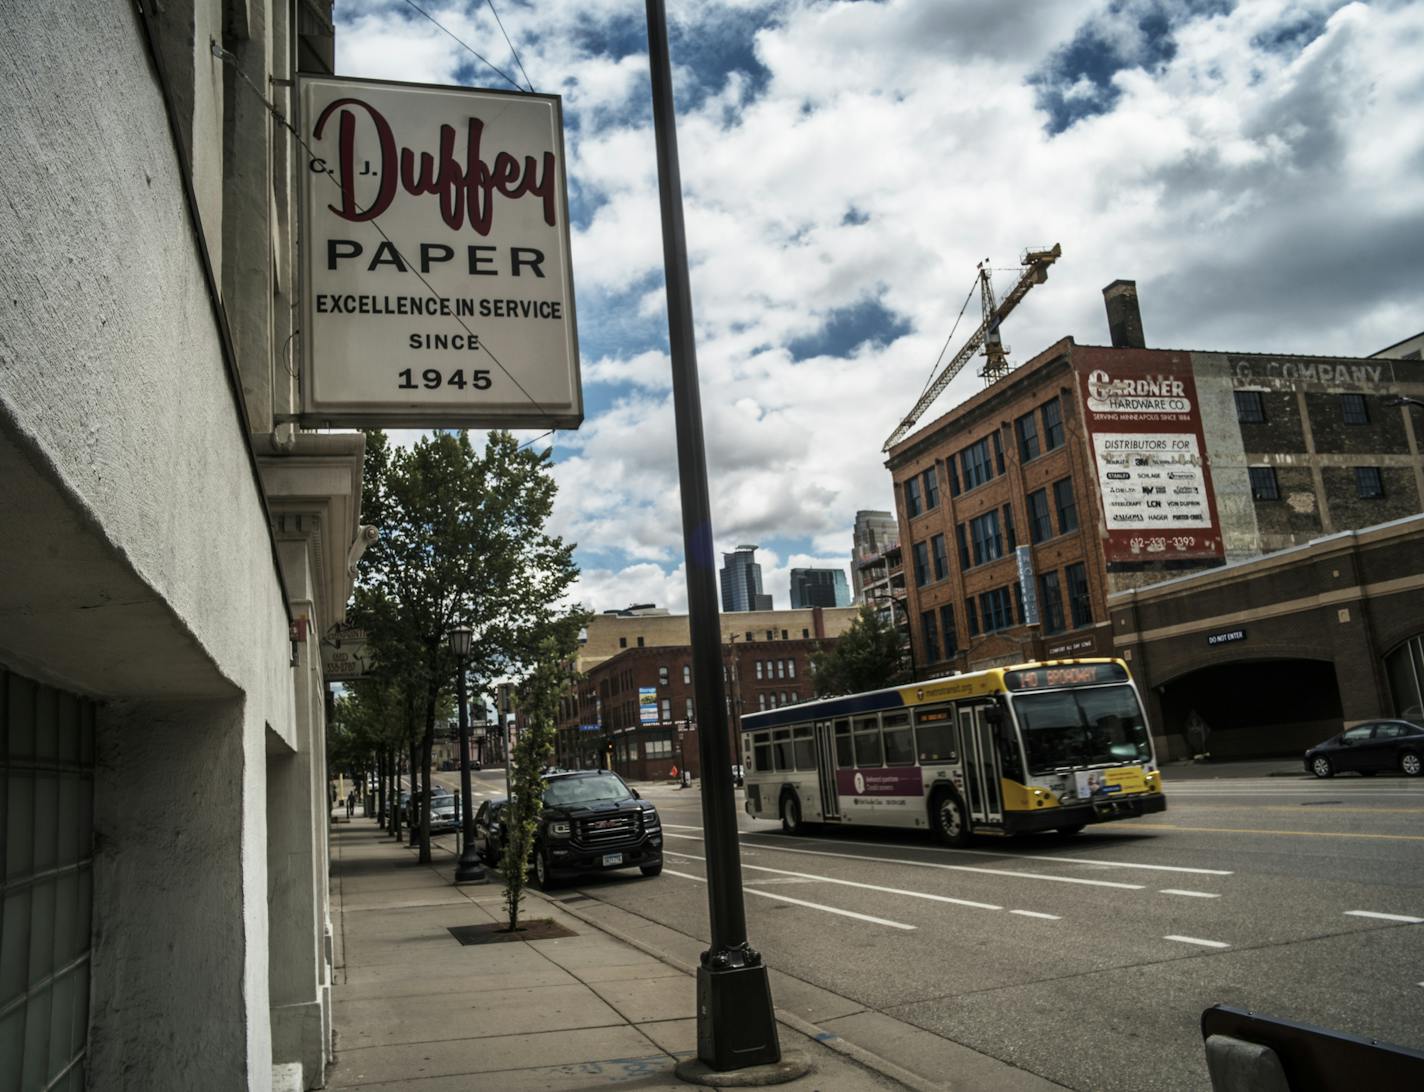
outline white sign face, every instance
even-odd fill
[[[308,425],[577,428],[582,419],[560,103],[559,97],[305,76],[300,80],[301,124],[308,168],[303,172],[302,421]]]
[[[1157,531],[1210,528],[1212,524],[1197,438],[1189,432],[1161,434],[1147,433],[1094,433],[1093,438],[1107,529],[1111,531]],[[1166,552],[1165,543],[1160,551],[1153,551],[1149,542],[1146,552]]]

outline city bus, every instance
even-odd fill
[[[1125,663],[1114,659],[1080,659],[1005,666],[865,693],[822,699],[742,716],[741,727],[746,812],[755,819],[779,819],[785,832],[798,834],[806,823],[930,829],[945,844],[962,847],[975,834],[1008,835],[1050,830],[1073,835],[1089,824],[1165,811],[1162,779],[1140,698]]]

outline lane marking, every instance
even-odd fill
[[[1023,916],[1049,920],[1061,920],[1061,916],[1046,913],[1019,909],[1011,909],[1009,913]]]
[[[1004,907],[995,904],[955,898],[929,893],[925,893],[855,881],[762,866],[743,864],[742,869],[760,871],[808,880],[835,884],[886,893],[901,895],[967,907],[989,910],[1000,910]],[[705,861],[704,857],[669,850],[673,855],[699,861]]]
[[[1299,814],[1299,808],[1303,806],[1330,806],[1332,815],[1349,813],[1354,814],[1424,814],[1424,808],[1408,807],[1356,807],[1342,806],[1337,801],[1323,800],[1319,801],[1307,801],[1292,805],[1260,805],[1250,810],[1277,811],[1285,811]],[[1202,810],[1245,810],[1232,805],[1207,805]]]
[[[769,851],[809,855],[834,859],[861,860],[882,864],[892,864],[991,875],[1129,890],[1142,890],[1146,885],[1130,883],[1024,872],[894,858],[800,849],[757,843],[758,847]]]
[[[1253,834],[1308,837],[1346,838],[1374,840],[1391,840],[1424,841],[1424,835],[1401,835],[1315,831],[1293,831],[1251,828],[1206,828],[1153,823],[1150,829],[1163,829],[1189,832]]]
[[[917,926],[811,902],[752,887],[743,887],[746,893],[785,902],[836,915],[907,931],[915,931]],[[707,880],[703,877],[671,870],[664,868],[664,874],[676,876],[705,884]]]
[[[1161,889],[1159,893],[1182,896],[1201,898],[1217,898],[1221,897],[1219,893],[1204,892],[1184,889]]]
[[[952,849],[935,846],[922,847],[925,851],[946,854],[980,856],[1003,860],[1035,860],[1093,865],[1109,868],[1122,868],[1192,874],[1230,876],[1235,872],[1226,870],[1115,861],[1098,859],[1045,855],[1008,853],[982,850]],[[887,848],[878,843],[869,843],[845,839],[817,838],[819,843],[857,846],[871,848]],[[760,837],[787,838],[794,837],[769,831],[765,832],[754,831],[741,833],[743,838],[750,836]]]
[[[1383,920],[1414,924],[1424,923],[1424,918],[1413,916],[1357,910],[1343,912],[1348,916],[1357,916],[1366,918]]]
[[[1223,949],[1231,947],[1228,943],[1206,939],[1177,935],[1169,935],[1162,938],[1165,940],[1201,946],[1217,949]]]

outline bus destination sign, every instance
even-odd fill
[[[1071,686],[1091,685],[1127,681],[1127,673],[1121,665],[1114,663],[1079,664],[1018,670],[1005,673],[1004,679],[1007,690],[1035,690]]]

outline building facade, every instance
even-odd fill
[[[691,640],[688,615],[600,615],[592,618],[572,669],[573,685],[561,704],[556,751],[558,764],[571,767],[606,766],[611,759],[624,762],[630,776],[664,776],[644,771],[671,768],[672,753],[664,753],[659,739],[681,739],[680,763],[697,754],[696,737],[684,738],[697,725],[691,670]],[[721,616],[725,699],[728,718],[734,726],[742,713],[805,700],[811,693],[810,655],[818,648],[828,647],[854,623],[857,608],[815,609],[745,613]],[[656,741],[652,753],[643,746],[646,737]]]
[[[856,513],[854,525],[851,560],[852,601],[857,604],[867,604],[863,581],[862,565],[877,558],[881,558],[890,550],[899,545],[899,525],[894,513],[887,511],[861,510]]]
[[[790,571],[789,586],[790,601],[793,609],[817,606],[826,607],[846,607],[852,605],[844,571],[840,569],[806,568],[794,568]]]
[[[1109,597],[1189,574],[1213,571],[1349,530],[1373,527],[1424,511],[1420,411],[1392,400],[1424,394],[1424,365],[1414,360],[1146,349],[1132,282],[1116,282],[1106,290],[1114,346],[1081,346],[1066,338],[897,445],[889,455],[905,557],[908,610],[919,677],[1041,656],[1107,655],[1125,651],[1109,621]],[[1367,686],[1373,716],[1393,707],[1381,667],[1365,678],[1340,678],[1341,691]]]
[[[740,545],[731,553],[723,555],[725,565],[718,571],[723,612],[768,611],[773,609],[772,595],[763,593],[761,567],[755,560],[756,545]]]
[[[323,635],[343,619],[360,525],[361,435],[297,433],[280,419],[296,407],[287,350],[294,332],[296,161],[253,84],[289,114],[294,70],[331,71],[330,3],[235,5],[206,0],[137,5],[106,0],[56,13],[43,5],[8,10],[0,101],[4,314],[0,318],[0,600],[0,757],[8,863],[0,928],[0,1087],[283,1089],[323,1086],[332,1037]]]

